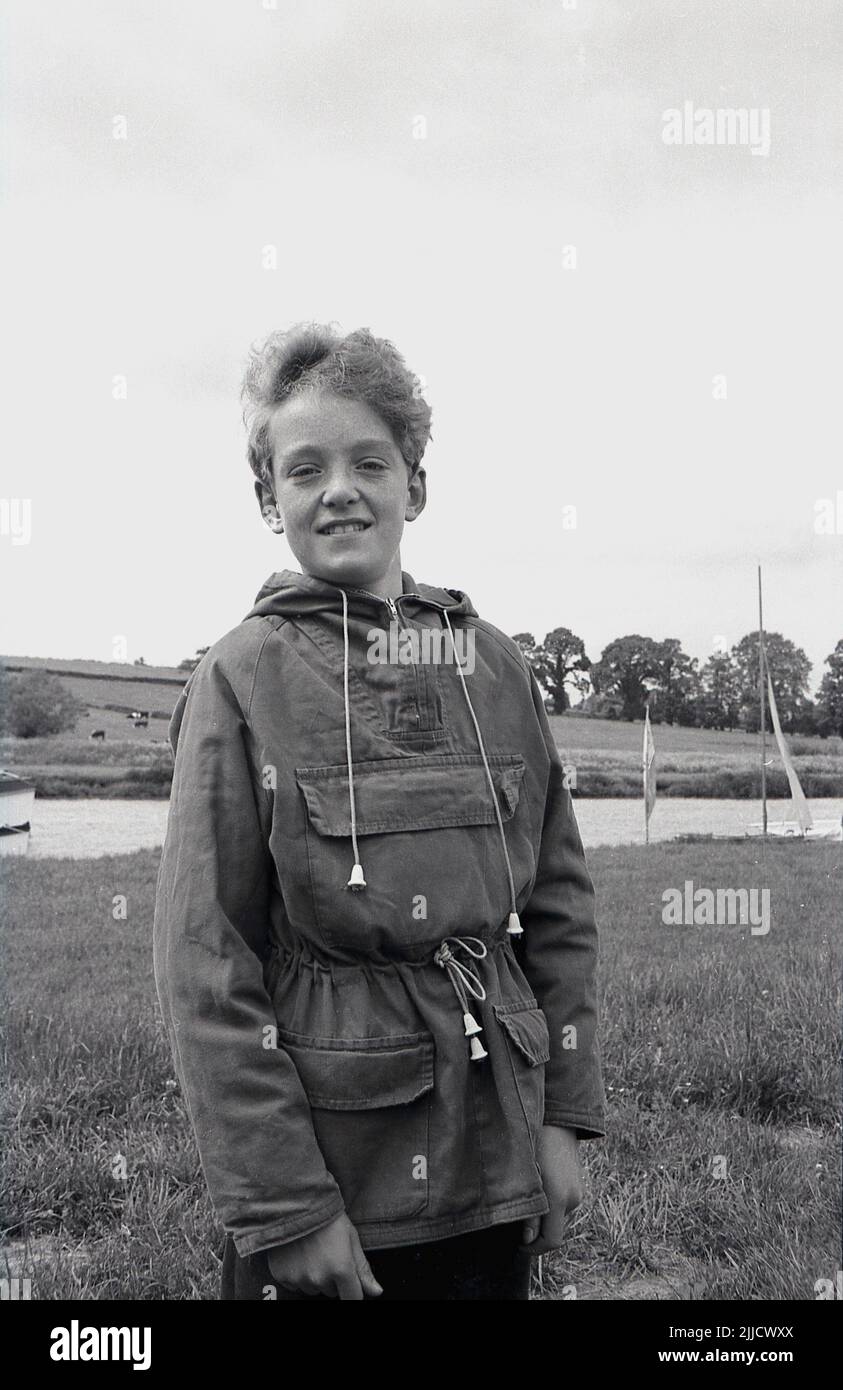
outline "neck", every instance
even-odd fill
[[[348,587],[359,587],[381,598],[388,598],[393,599],[401,595],[403,591],[402,570],[400,555],[397,551],[387,571],[381,576],[372,579],[364,584]]]

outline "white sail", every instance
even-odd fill
[[[649,715],[649,702],[645,707],[645,718],[643,736],[642,766],[645,814],[645,823],[648,822],[654,808],[656,797],[656,775],[654,767],[655,755],[655,749]]]
[[[789,750],[781,728],[772,682],[768,671],[767,676],[770,710],[775,736],[789,784],[797,819],[803,835],[812,828],[813,823],[811,813],[790,756]]]

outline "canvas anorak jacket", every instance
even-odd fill
[[[418,584],[404,572],[403,594],[393,601],[288,571],[271,575],[244,620],[211,647],[189,676],[168,731],[175,761],[167,830],[158,876],[154,920],[154,970],[163,1016],[212,1201],[239,1254],[246,1255],[314,1232],[346,1210],[365,1249],[412,1244],[548,1212],[536,1151],[541,1124],[567,1126],[584,1139],[604,1134],[604,1102],[597,1038],[597,945],[592,888],[562,766],[537,685],[517,645],[482,619],[462,592]],[[378,633],[397,639],[398,660],[377,660]]]

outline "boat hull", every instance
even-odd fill
[[[827,840],[843,842],[843,822],[832,819],[826,820],[815,820],[812,826],[803,833],[798,821],[786,821],[768,822],[767,835],[778,838],[797,838],[809,840]],[[747,831],[748,836],[760,836],[764,834],[762,822],[749,824]]]
[[[4,769],[0,769],[0,856],[25,855],[28,846],[30,827],[34,814],[36,789],[34,784]]]

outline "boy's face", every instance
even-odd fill
[[[426,504],[425,471],[419,467],[413,477],[386,423],[366,404],[320,388],[292,398],[277,408],[270,424],[274,497],[260,480],[254,483],[262,513],[270,526],[279,516],[291,548],[304,573],[337,584],[366,589],[389,598],[401,592],[400,542],[405,521],[413,521]]]

